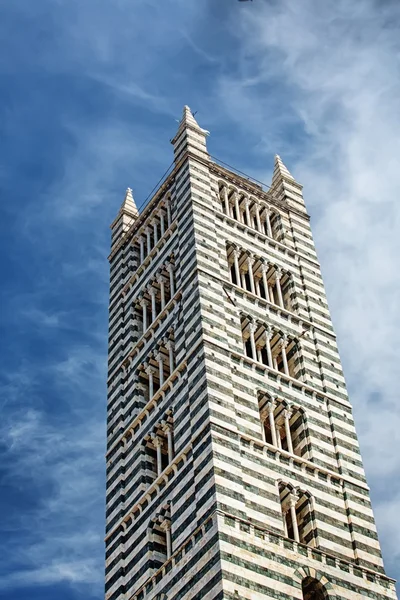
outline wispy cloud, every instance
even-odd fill
[[[269,121],[263,141],[267,149],[279,140],[279,149],[293,172],[303,184],[306,201],[314,217],[314,232],[320,255],[352,400],[354,404],[363,455],[373,489],[386,557],[392,572],[399,568],[390,547],[400,543],[400,528],[393,524],[389,531],[384,516],[386,505],[400,509],[397,496],[388,501],[388,479],[398,481],[400,476],[400,455],[393,449],[400,445],[400,414],[398,408],[398,363],[396,348],[400,330],[398,311],[400,300],[400,278],[397,267],[397,257],[400,252],[400,209],[397,197],[400,186],[400,174],[396,164],[400,149],[400,114],[398,108],[400,93],[399,64],[400,45],[398,33],[400,11],[398,3],[377,3],[367,0],[354,5],[342,1],[321,3],[311,0],[297,4],[284,0],[278,3],[261,3],[245,14],[237,31],[240,41],[241,67],[239,76],[221,79],[220,98],[240,127],[263,131],[262,126]],[[263,87],[271,89],[281,103],[277,125],[268,100],[265,108],[261,94]],[[296,120],[301,124],[301,145],[279,133]],[[255,107],[249,119],[242,119],[242,106]]]
[[[161,10],[158,2],[124,2],[39,2],[35,8],[24,0],[4,10],[4,20],[0,27],[4,48],[0,61],[7,77],[20,76],[30,88],[29,104],[13,82],[14,100],[0,116],[6,136],[9,167],[1,179],[4,196],[10,199],[4,207],[14,274],[6,269],[2,294],[4,325],[1,332],[4,346],[0,372],[0,402],[3,417],[0,424],[1,484],[0,511],[7,516],[0,525],[3,549],[0,570],[0,595],[19,598],[32,589],[74,589],[74,597],[102,598],[104,582],[104,478],[107,318],[109,227],[127,186],[131,186],[140,204],[171,161],[169,138],[176,125],[173,99],[174,88],[165,86],[166,71],[159,61],[169,60],[186,43],[183,34],[175,35],[173,21],[166,27],[165,14],[178,10],[175,2]],[[15,29],[25,26],[25,49],[15,44]],[[4,52],[14,55],[13,69],[3,60]],[[161,68],[164,82],[154,74]],[[0,153],[0,165],[7,157]],[[187,11],[188,24],[193,12]],[[181,20],[182,31],[188,30]]]
[[[59,405],[52,410],[39,405],[35,397],[37,392],[27,395],[36,388],[25,370],[23,374],[25,403],[8,409],[2,421],[0,431],[0,441],[3,451],[2,485],[5,490],[11,485],[23,491],[29,489],[33,502],[22,511],[10,511],[8,520],[2,527],[2,537],[7,540],[8,550],[3,559],[0,571],[0,588],[5,589],[65,581],[71,584],[89,585],[89,591],[99,593],[103,563],[102,541],[103,533],[99,526],[103,518],[104,474],[100,467],[104,453],[105,414],[102,405],[103,386],[102,379],[104,369],[101,355],[88,348],[78,348],[62,362],[47,364],[46,371],[52,371],[57,379],[57,386],[53,390],[53,403]],[[73,394],[86,393],[87,406],[74,402]],[[43,375],[36,369],[31,375],[37,379]],[[2,386],[1,392],[8,394],[10,388]]]
[[[5,77],[0,118],[6,150],[0,153],[0,183],[4,199],[0,256],[6,256],[2,294],[4,322],[2,329],[0,446],[3,452],[1,482],[7,492],[0,497],[0,508],[8,516],[0,530],[6,547],[0,568],[0,588],[12,599],[21,597],[21,587],[41,589],[62,582],[76,591],[75,597],[102,598],[103,574],[104,472],[107,278],[108,228],[128,185],[140,204],[172,160],[170,144],[183,103],[193,104],[201,124],[211,130],[209,150],[268,182],[272,155],[278,151],[305,188],[305,198],[313,216],[313,225],[356,417],[389,573],[396,576],[400,535],[398,523],[400,461],[395,450],[399,440],[396,342],[400,327],[397,313],[400,291],[398,269],[400,209],[397,200],[400,178],[396,162],[400,152],[398,99],[400,95],[398,23],[400,6],[395,2],[308,0],[296,4],[288,0],[239,4],[233,0],[190,2],[186,0],[86,1],[21,0],[2,7],[0,67]]]

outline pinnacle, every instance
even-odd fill
[[[192,111],[188,105],[185,105],[183,109],[183,113],[181,123],[186,125],[190,124],[199,128],[199,126],[196,120],[193,115]]]
[[[294,178],[289,171],[282,161],[279,155],[275,155],[274,169],[272,179],[272,186],[279,180],[285,179],[289,179],[294,181]]]
[[[210,135],[208,131],[201,128],[195,118],[189,106],[185,105],[183,109],[183,112],[181,120],[179,124],[178,133],[184,129],[189,127],[190,128],[194,128],[206,135]]]
[[[121,210],[131,213],[132,213],[136,216],[138,216],[139,212],[138,210],[132,194],[132,190],[131,188],[127,188],[124,200],[121,207]]]
[[[174,147],[174,158],[175,162],[181,159],[185,153],[189,151],[195,155],[199,156],[204,160],[209,160],[209,155],[207,151],[206,138],[210,133],[206,130],[201,128],[197,122],[189,106],[185,105],[183,109],[183,113],[179,125],[178,130],[171,142]]]

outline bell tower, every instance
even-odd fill
[[[129,189],[112,228],[110,275],[106,530],[106,600],[249,600],[396,599],[394,581],[385,574],[371,504],[349,401],[302,189],[278,155],[275,159],[272,182],[268,189],[212,160],[207,149],[207,133],[199,124],[186,106],[173,143],[175,166],[140,213]]]

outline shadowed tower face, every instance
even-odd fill
[[[394,582],[385,575],[370,500],[323,283],[300,185],[276,155],[271,188],[267,190],[212,161],[206,147],[207,132],[199,126],[187,106],[173,142],[175,167],[140,214],[129,189],[112,227],[108,394],[106,576],[106,600],[186,600],[242,599],[255,600],[396,599]]]

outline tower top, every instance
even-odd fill
[[[174,147],[175,162],[177,162],[182,156],[184,152],[189,151],[204,159],[209,160],[209,156],[206,145],[206,138],[210,133],[206,130],[201,128],[197,122],[189,106],[185,105],[183,109],[183,113],[179,125],[177,133],[171,141]]]

